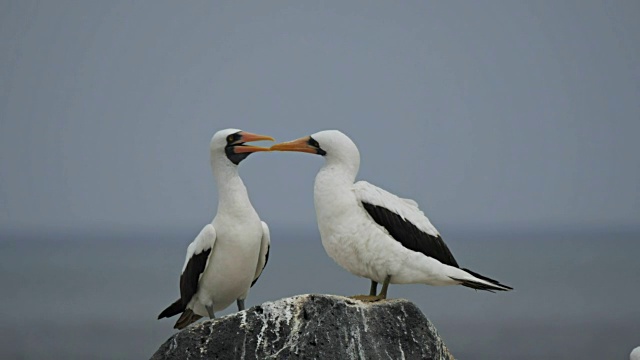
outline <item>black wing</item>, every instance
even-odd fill
[[[211,247],[198,254],[194,254],[189,260],[180,278],[180,289],[181,299],[184,307],[188,304],[197,291],[198,287],[198,282],[207,264],[208,257],[211,252]]]
[[[439,235],[435,236],[431,235],[420,230],[413,224],[397,214],[384,207],[363,202],[362,203],[365,209],[376,223],[384,227],[394,239],[401,243],[406,248],[418,252],[435,259],[444,264],[456,267],[460,267],[459,266],[450,250]]]
[[[270,245],[270,243],[267,248],[266,254],[265,257],[265,262],[261,271],[259,275],[252,282],[250,287],[254,287],[253,286],[257,281],[260,277],[262,272],[266,266],[268,262],[269,257]]]

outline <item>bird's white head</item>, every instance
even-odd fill
[[[214,134],[210,142],[210,153],[212,163],[222,161],[236,166],[253,152],[269,151],[269,148],[247,145],[246,142],[266,140],[271,141],[275,141],[271,136],[261,135],[251,133],[237,129],[225,129],[219,131]]]
[[[337,130],[326,130],[315,133],[311,135],[287,142],[279,143],[272,146],[270,150],[304,152],[323,156],[326,160],[328,164],[334,164],[349,168],[355,177],[357,173],[360,162],[360,155],[357,147],[353,141],[345,134]]]

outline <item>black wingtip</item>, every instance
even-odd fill
[[[165,309],[158,315],[158,319],[166,318],[171,317],[178,314],[183,312],[185,309],[180,298],[173,303]]]

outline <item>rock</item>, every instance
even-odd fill
[[[372,303],[366,303],[339,296],[310,294],[297,296],[263,304],[222,318],[197,323],[172,336],[153,355],[152,360],[203,359],[453,359],[435,328],[414,304],[404,299],[398,299]]]

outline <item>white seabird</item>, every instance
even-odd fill
[[[193,242],[188,246],[186,258],[180,277],[180,298],[159,314],[158,319],[183,313],[173,327],[180,330],[204,316],[215,317],[215,311],[223,310],[236,300],[239,311],[244,310],[244,302],[250,290],[261,274],[268,260],[270,241],[269,229],[266,223],[260,220],[249,199],[246,188],[238,173],[237,167],[240,162],[253,152],[268,151],[268,148],[245,145],[245,142],[264,140],[275,141],[272,137],[254,134],[235,129],[225,129],[217,132],[212,138],[210,144],[210,161],[218,191],[218,211],[212,222],[204,226]]]
[[[413,200],[401,198],[365,181],[354,182],[359,169],[360,154],[352,140],[340,131],[328,130],[288,142],[273,145],[270,150],[306,152],[323,156],[326,161],[316,176],[314,188],[314,199],[318,225],[323,246],[330,257],[349,272],[371,280],[370,296],[361,295],[353,297],[361,300],[374,301],[386,298],[389,284],[420,283],[439,286],[446,285],[461,285],[479,290],[496,291],[505,291],[513,289],[497,281],[460,267],[439,233]],[[380,294],[376,296],[378,282],[383,284]]]

